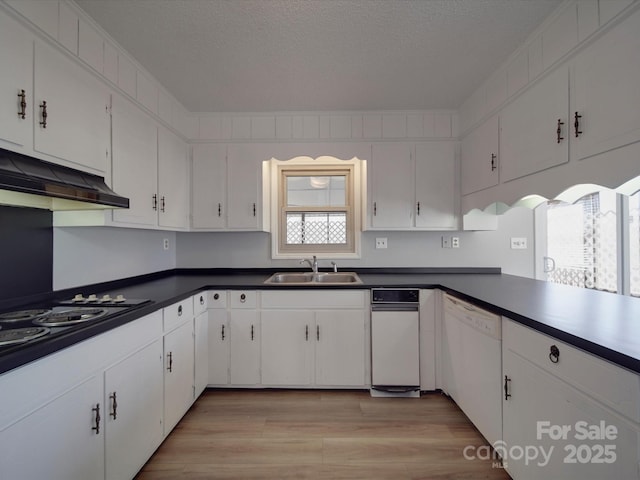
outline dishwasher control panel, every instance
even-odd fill
[[[378,289],[372,289],[371,294],[372,303],[374,304],[387,303],[400,304],[404,303],[415,304],[419,303],[419,289],[391,289],[382,288]]]

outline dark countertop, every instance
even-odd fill
[[[176,270],[55,292],[48,296],[59,300],[71,298],[75,293],[122,294],[129,298],[147,298],[154,302],[125,314],[73,331],[69,335],[35,343],[31,346],[6,354],[0,350],[0,374],[68,346],[136,319],[204,290],[215,289],[344,289],[366,289],[377,287],[439,288],[494,312],[500,314],[636,372],[640,374],[640,299],[574,287],[558,285],[511,275],[500,274],[498,269],[357,269],[363,285],[305,287],[301,286],[263,285],[273,270]],[[8,310],[10,302],[0,302],[0,311]]]

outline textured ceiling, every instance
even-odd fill
[[[191,112],[242,112],[326,110],[388,110],[457,108],[559,4],[562,0],[75,0],[93,18]]]

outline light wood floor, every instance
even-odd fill
[[[137,476],[135,480],[180,479],[364,479],[368,480],[389,479],[397,480],[434,479],[510,479],[503,469],[493,467],[491,461],[465,460],[463,450],[466,445],[480,446],[487,443],[456,405],[444,395],[437,393],[423,394],[422,398],[371,398],[368,391],[276,390],[207,390],[198,400]]]

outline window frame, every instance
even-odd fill
[[[366,162],[355,157],[349,160],[344,160],[334,157],[323,156],[315,159],[308,157],[297,157],[284,161],[271,158],[269,167],[271,171],[271,213],[272,259],[299,258],[308,255],[315,255],[319,258],[361,258],[361,237],[364,199],[366,175]],[[347,242],[343,244],[286,244],[287,212],[346,212],[346,234]],[[345,206],[301,206],[287,207],[286,178],[297,176],[337,176],[345,175]]]

